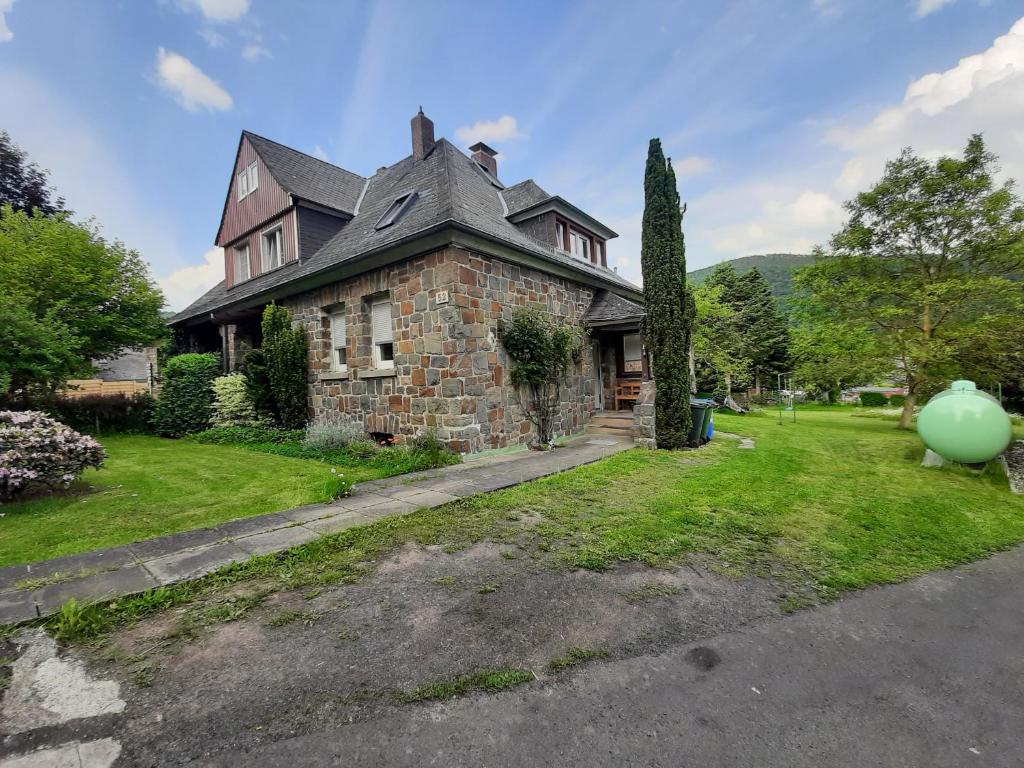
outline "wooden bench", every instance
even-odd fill
[[[615,389],[615,409],[620,411],[620,403],[627,402],[634,404],[640,398],[641,383],[638,379],[618,382]]]

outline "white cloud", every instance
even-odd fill
[[[194,112],[202,108],[211,111],[222,111],[232,108],[232,97],[217,83],[199,69],[188,59],[174,52],[170,52],[161,47],[157,53],[157,73],[162,86],[175,95],[176,99],[186,110]]]
[[[250,0],[181,0],[182,6],[188,9],[198,10],[208,21],[218,22],[236,21],[248,12],[250,5]]]
[[[325,150],[318,144],[316,144],[311,154],[315,157],[326,162],[328,160],[328,156]]]
[[[695,200],[689,207],[694,220],[701,222],[699,236],[705,249],[734,256],[775,251],[806,252],[816,244],[823,244],[846,218],[839,201],[850,198],[879,179],[887,161],[897,156],[902,148],[910,145],[918,155],[928,158],[961,154],[970,134],[983,131],[988,148],[999,156],[1004,174],[1024,181],[1024,130],[1019,117],[1024,113],[1024,18],[982,52],[962,59],[948,69],[930,73],[911,82],[899,102],[882,109],[867,119],[847,119],[825,132],[819,153],[807,154],[804,168],[788,168],[774,176],[735,184]],[[801,137],[802,146],[814,146],[813,138]]]
[[[916,9],[916,17],[922,18],[943,8],[945,6],[951,4],[957,0],[917,0]]]
[[[242,51],[242,57],[246,60],[252,62],[258,61],[260,59],[271,55],[268,49],[257,43],[250,43],[245,46]]]
[[[203,254],[203,263],[190,265],[176,270],[156,281],[163,291],[167,301],[168,308],[174,311],[180,311],[208,290],[224,279],[224,269],[225,271],[223,248],[216,247],[208,250]]]
[[[691,155],[672,162],[677,178],[681,179],[707,172],[713,167],[713,162],[711,158],[695,155]]]
[[[223,46],[227,39],[220,33],[212,29],[207,28],[203,28],[198,31],[198,35],[205,41],[210,48],[219,48]]]
[[[12,11],[14,0],[0,0],[0,42],[5,42],[9,41],[13,38],[13,34],[7,24],[6,18],[6,14]]]
[[[842,13],[842,8],[840,0],[812,0],[812,7],[820,14],[825,17],[831,17],[836,16]]]
[[[493,121],[479,121],[470,126],[463,126],[456,129],[455,134],[460,141],[466,144],[475,143],[479,141],[496,143],[508,140],[524,138],[518,127],[516,118],[508,115],[504,115]]]

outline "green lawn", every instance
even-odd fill
[[[96,633],[175,605],[188,605],[186,620],[206,624],[223,614],[237,619],[238,610],[224,611],[226,586],[252,581],[251,609],[277,589],[309,588],[328,583],[356,581],[372,571],[367,564],[409,541],[456,550],[487,540],[517,545],[524,568],[547,566],[604,569],[629,560],[663,567],[696,555],[701,565],[732,576],[763,575],[780,580],[779,602],[790,609],[835,596],[845,590],[906,579],[927,571],[967,562],[1024,541],[1024,497],[1011,495],[1004,477],[993,471],[978,475],[959,468],[927,469],[918,466],[924,449],[914,433],[897,430],[891,421],[855,417],[851,408],[800,411],[796,423],[777,424],[774,414],[740,416],[716,414],[716,427],[756,438],[755,450],[740,450],[737,441],[720,437],[701,450],[675,453],[632,449],[599,462],[524,485],[330,535],[277,555],[260,556],[197,580],[97,609]]]
[[[100,439],[110,456],[102,470],[89,470],[70,493],[0,506],[0,566],[34,561],[127,543],[164,534],[214,525],[228,520],[278,511],[331,498],[338,483],[325,463],[258,453],[234,446],[202,445],[194,442],[142,436],[113,436]]]

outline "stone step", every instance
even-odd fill
[[[633,433],[632,427],[613,427],[590,424],[586,426],[584,432],[587,434],[601,434],[632,438]]]
[[[631,428],[634,422],[632,415],[628,418],[618,417],[600,416],[594,415],[589,423],[597,426],[601,426],[623,428]]]

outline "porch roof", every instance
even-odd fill
[[[600,289],[597,294],[584,318],[584,323],[589,327],[600,327],[624,324],[638,324],[646,314],[642,306],[605,289]]]

